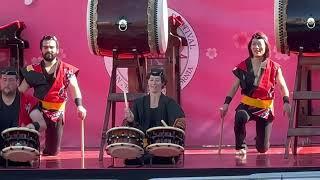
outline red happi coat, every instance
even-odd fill
[[[234,68],[233,72],[240,80],[241,94],[252,98],[264,100],[274,100],[274,93],[276,82],[277,73],[280,66],[279,64],[275,62],[270,59],[266,59],[266,65],[261,75],[261,80],[257,86],[254,85],[254,76],[250,58],[249,58],[239,64]],[[259,108],[255,107],[248,107],[252,114],[254,114],[263,118],[273,120],[273,107],[264,109]]]
[[[64,116],[65,106],[68,97],[67,94],[67,89],[70,83],[69,78],[73,75],[77,75],[79,71],[76,67],[61,61],[56,62],[59,63],[56,71],[54,75],[54,81],[51,87],[46,89],[46,94],[42,94],[41,95],[42,91],[37,91],[47,83],[43,81],[44,75],[43,68],[40,63],[35,64],[31,65],[26,68],[30,75],[25,77],[30,86],[35,89],[34,96],[40,100],[41,107],[46,116],[53,121],[57,121],[60,117]],[[36,82],[31,80],[33,77],[36,79],[40,78],[40,80]]]

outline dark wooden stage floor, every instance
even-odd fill
[[[17,178],[30,179],[97,179],[101,178],[108,179],[145,179],[154,178],[177,177],[194,177],[248,175],[254,173],[268,172],[303,171],[315,171],[320,170],[320,147],[299,147],[297,156],[290,155],[288,159],[284,159],[284,148],[278,147],[273,147],[265,154],[259,154],[255,149],[249,148],[247,155],[241,158],[235,155],[235,151],[229,148],[223,149],[219,156],[216,149],[190,149],[185,151],[185,159],[183,164],[181,163],[176,166],[152,165],[154,166],[147,165],[138,168],[132,167],[124,167],[122,160],[115,160],[115,167],[110,167],[111,163],[111,158],[105,154],[104,162],[98,161],[98,149],[86,149],[84,168],[82,167],[81,162],[80,149],[65,149],[57,156],[47,156],[41,157],[40,168],[4,168],[0,169],[0,175],[1,179]]]

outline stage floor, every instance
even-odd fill
[[[120,159],[115,161],[115,167],[110,167],[112,161],[110,157],[105,154],[104,159],[101,163],[98,159],[99,149],[86,149],[85,156],[84,167],[82,167],[80,149],[63,149],[58,156],[42,156],[40,162],[39,168],[18,168],[20,169],[4,168],[0,169],[0,175],[4,177],[18,177],[20,173],[22,177],[41,177],[60,178],[59,173],[65,178],[69,172],[69,179],[85,179],[84,173],[88,175],[89,179],[98,178],[107,178],[128,177],[134,177],[144,179],[155,177],[170,177],[193,176],[236,175],[247,174],[259,172],[272,172],[299,171],[320,170],[320,146],[316,147],[299,147],[297,156],[290,155],[288,159],[284,159],[284,148],[280,147],[272,147],[267,153],[263,154],[258,153],[253,147],[249,149],[245,158],[241,158],[235,155],[235,150],[230,148],[224,148],[218,156],[218,149],[187,149],[185,152],[184,164],[181,163],[175,166],[155,165],[145,165],[141,167],[125,167]],[[13,169],[16,176],[11,175]],[[43,175],[35,176],[38,172]],[[169,175],[163,172],[171,172]]]
[[[274,147],[270,149],[267,153],[263,154],[258,153],[255,149],[251,148],[248,149],[246,157],[235,155],[235,150],[230,148],[222,149],[221,153],[219,156],[217,149],[190,149],[185,151],[184,164],[179,164],[176,166],[169,166],[167,167],[184,168],[241,168],[245,167],[264,168],[287,167],[320,167],[320,146],[318,147],[299,147],[297,156],[290,155],[288,159],[284,159],[284,148]],[[80,150],[74,149],[63,149],[58,156],[42,156],[40,166],[41,169],[81,169],[81,154]],[[98,157],[99,153],[98,149],[86,149],[85,154],[84,169],[92,169],[111,168],[111,157],[105,153],[103,162],[98,161]],[[115,167],[124,167],[123,162],[119,159],[115,159]],[[159,165],[150,166],[146,164],[143,168],[159,167]],[[162,168],[167,166],[161,165]]]

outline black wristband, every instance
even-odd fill
[[[77,107],[80,106],[82,106],[82,98],[75,98],[75,100],[74,100]]]
[[[232,97],[228,96],[226,96],[224,104],[230,104],[232,100]]]
[[[32,123],[34,126],[36,131],[39,131],[40,127],[40,124],[38,122],[34,122]]]
[[[289,103],[289,97],[287,96],[283,96],[283,103]]]

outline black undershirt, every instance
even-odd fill
[[[15,127],[19,126],[18,125],[18,123],[20,104],[20,98],[19,94],[17,94],[15,99],[11,105],[7,106],[3,101],[1,94],[0,95],[0,132],[8,128]],[[0,138],[0,149],[2,149],[4,145],[4,141],[1,135]]]
[[[46,81],[47,79],[49,89],[51,88],[53,84],[55,79],[54,77],[54,73],[48,74],[48,72],[46,71],[44,62],[42,60],[41,65],[42,70],[44,77],[45,75]],[[59,68],[60,63],[58,61],[57,64],[58,62],[56,70]]]
[[[150,123],[149,128],[156,127],[160,125],[161,124],[162,116],[160,110],[160,108],[158,107],[156,108],[149,108],[150,114]]]

